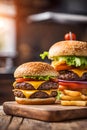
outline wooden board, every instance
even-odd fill
[[[69,106],[62,106],[57,104],[51,105],[24,105],[18,104],[14,101],[12,102],[5,102],[3,105],[3,109],[6,114],[14,115],[17,116],[24,117],[28,118],[41,120],[44,121],[53,121],[51,122],[57,121],[61,121],[68,120],[72,119],[85,118],[87,117],[87,107],[83,107]]]

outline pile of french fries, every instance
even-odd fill
[[[65,89],[65,90],[62,91],[60,96],[61,104],[61,105],[68,106],[86,106],[87,104],[87,96],[83,95],[82,93],[78,91],[74,91]]]

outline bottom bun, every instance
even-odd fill
[[[50,104],[54,104],[56,99],[54,97],[48,98],[42,98],[44,99],[40,98],[42,99],[38,98],[34,99],[36,98],[32,99],[23,98],[15,97],[16,102],[20,104],[29,105],[43,105]]]

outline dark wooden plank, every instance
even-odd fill
[[[25,130],[23,129],[28,130],[51,130],[51,128],[50,123],[37,120],[30,119],[26,119],[26,117],[23,121],[23,122],[19,130]]]
[[[14,116],[10,116],[6,115],[3,111],[3,107],[0,107],[0,130],[58,130],[56,129],[61,130],[75,130],[73,129],[78,130],[83,130],[81,129],[86,130],[87,130],[87,119],[72,120],[68,121],[58,122],[52,122],[54,123],[50,122],[46,122],[32,119],[18,117]],[[39,114],[42,116],[42,113]]]
[[[11,119],[11,116],[3,115],[1,115],[0,118],[0,130],[7,130],[8,127]]]
[[[0,106],[0,116],[5,115],[5,114],[3,110],[3,106]]]
[[[70,126],[73,130],[75,129],[76,130],[80,130],[81,127],[76,120],[72,122],[68,122]]]
[[[83,119],[85,120],[78,120],[76,123],[78,124],[79,130],[84,129],[82,130],[87,130],[87,119]],[[73,125],[74,127],[75,122]]]
[[[80,119],[78,120],[74,120],[66,121],[55,123],[51,123],[50,126],[51,124],[51,129],[54,130],[58,130],[56,129],[61,130],[83,130],[81,129],[86,130],[87,130],[87,119]]]
[[[7,128],[8,128],[12,118],[12,116],[9,116],[5,114],[3,110],[3,106],[0,106],[0,130],[7,130]]]
[[[9,114],[18,116],[30,118],[35,119],[46,121],[61,121],[68,120],[72,119],[85,118],[87,117],[87,107],[83,107],[71,106],[61,106],[57,104],[53,105],[24,105],[18,104],[15,102],[5,102],[3,105],[4,110],[6,114]]]
[[[25,130],[23,129],[27,130],[31,130],[31,124],[29,124],[28,119],[25,118],[20,126],[19,130]]]
[[[87,130],[87,118],[86,120],[82,120],[78,121],[79,120],[70,121],[66,122],[68,121],[62,122],[54,122],[56,123],[52,122],[54,123],[50,122],[38,121],[39,120],[26,119],[26,117],[23,121],[22,125],[21,125],[19,130],[24,130],[24,128],[27,130],[75,130],[73,129],[78,130],[82,129]]]
[[[19,129],[21,124],[22,124],[23,118],[17,117],[14,116],[11,121],[8,127],[8,130],[18,130]]]
[[[53,123],[49,125],[51,125],[51,130],[72,130],[72,128],[71,128],[69,123],[65,122],[61,122],[57,123]]]

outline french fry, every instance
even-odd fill
[[[87,101],[62,101],[61,99],[61,105],[66,106],[86,106],[87,105]]]
[[[83,95],[81,95],[81,99],[84,100],[86,100],[87,102],[87,96]]]
[[[65,94],[69,96],[75,97],[83,95],[80,93],[82,92],[76,91],[68,90],[64,90],[64,94]]]
[[[82,99],[81,96],[77,96],[75,97],[73,96],[74,97],[70,96],[67,95],[61,94],[60,99],[63,100],[81,100]]]

